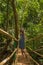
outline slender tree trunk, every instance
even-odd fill
[[[12,0],[12,6],[14,15],[15,23],[15,36],[18,40],[18,17],[16,9],[15,0]]]
[[[7,4],[6,8],[7,6],[6,11],[6,16],[5,27],[5,31],[8,31],[9,21],[9,10],[8,12],[9,8],[9,0],[7,0]]]

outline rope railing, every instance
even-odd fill
[[[0,28],[0,34],[6,35],[7,37],[16,41],[19,41],[17,39],[7,32],[3,30]]]
[[[1,62],[0,61],[0,65],[3,65],[9,61],[17,50],[18,49],[15,49],[12,54]]]
[[[27,46],[26,49],[27,47],[30,51],[43,58],[43,55],[38,53],[39,52],[37,52],[33,50]]]

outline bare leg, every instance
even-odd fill
[[[21,51],[24,58],[25,56],[25,54],[24,49],[21,49]]]

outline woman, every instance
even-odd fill
[[[19,48],[21,49],[22,55],[24,55],[25,43],[24,31],[23,29],[20,29],[20,37]]]

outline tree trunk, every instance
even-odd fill
[[[14,15],[15,23],[15,36],[18,40],[18,17],[16,9],[15,0],[12,0],[12,6]],[[18,43],[18,42],[17,41],[17,43]]]

